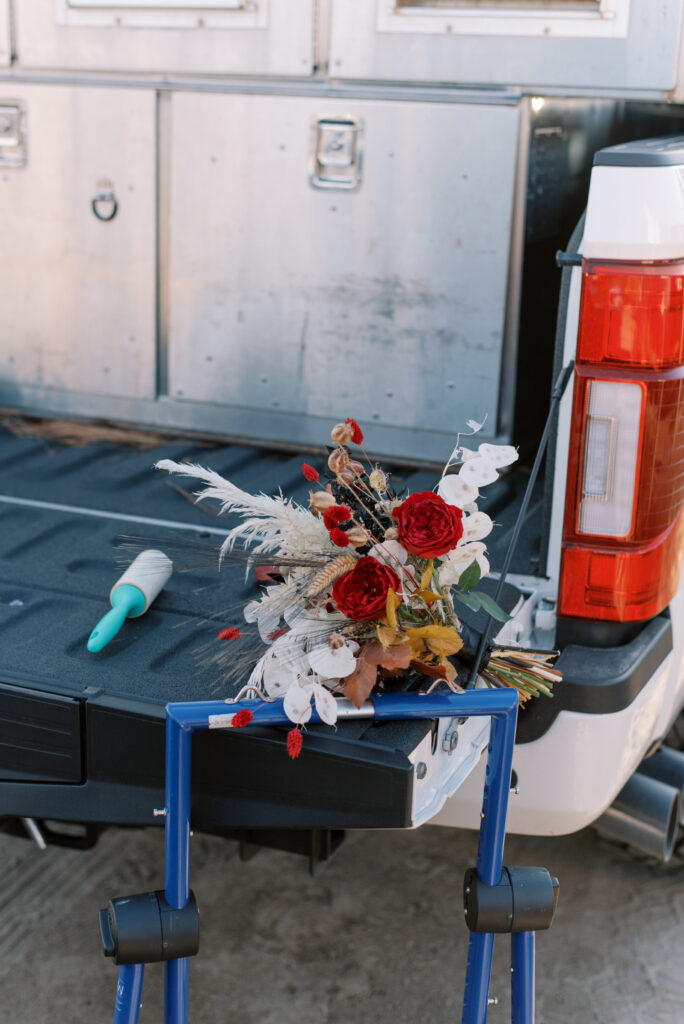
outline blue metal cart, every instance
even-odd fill
[[[380,695],[366,702],[361,709],[341,701],[340,717],[363,717],[377,720],[483,716],[491,720],[476,867],[467,870],[464,885],[465,916],[470,936],[461,1024],[484,1024],[487,1018],[494,937],[498,932],[511,934],[512,1024],[534,1024],[535,931],[550,927],[557,901],[558,884],[544,868],[504,868],[503,851],[518,704],[517,692],[509,688],[449,693]],[[190,886],[191,739],[193,731],[230,727],[235,712],[245,707],[253,712],[252,726],[290,725],[280,701],[243,700],[228,704],[222,701],[168,704],[166,712],[165,890],[112,900],[99,916],[105,953],[113,958],[120,968],[113,1024],[138,1024],[145,963],[165,961],[165,1024],[185,1024],[188,1020],[188,958],[199,949],[199,923],[197,907]]]

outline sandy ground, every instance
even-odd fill
[[[459,1021],[467,940],[461,897],[463,869],[474,859],[475,835],[426,826],[415,833],[353,833],[321,875],[310,879],[303,858],[266,850],[248,863],[239,862],[234,842],[194,837],[192,882],[201,909],[202,949],[190,965],[191,1019],[194,1024],[343,1024]],[[537,1023],[674,1024],[684,1021],[684,975],[681,950],[684,940],[684,866],[656,867],[634,860],[586,833],[554,840],[511,837],[507,842],[506,863],[546,865],[561,881],[560,907],[553,928],[537,937]],[[4,1023],[66,1021],[78,1024],[112,1021],[116,968],[101,955],[97,913],[109,897],[161,887],[163,867],[161,831],[109,830],[89,853],[55,848],[42,852],[23,839],[0,834],[0,856],[4,865],[0,925],[0,1020]],[[491,1023],[510,1021],[508,940],[498,938],[492,992],[500,1001],[488,1014]],[[147,967],[140,1022],[162,1022],[160,966]]]

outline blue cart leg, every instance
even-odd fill
[[[119,971],[113,1024],[138,1024],[143,984],[144,964],[134,964],[132,965],[121,965]]]
[[[512,1024],[534,1024],[535,1014],[535,932],[521,932],[512,935],[511,980]]]
[[[165,967],[164,1016],[164,1024],[187,1024],[188,1018],[188,958],[168,961]]]
[[[466,971],[462,1020],[462,1024],[485,1024],[487,1013],[491,970],[494,941],[494,935],[490,933],[471,933],[469,941],[469,948]]]

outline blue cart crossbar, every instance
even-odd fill
[[[518,693],[511,689],[471,690],[464,693],[400,694],[375,696],[358,709],[346,701],[339,701],[340,718],[373,718],[377,720],[453,718],[476,716],[491,718],[476,867],[478,883],[488,887],[498,886],[502,879],[503,853],[518,704]],[[291,725],[279,700],[269,704],[253,699],[233,703],[217,702],[171,703],[166,709],[165,888],[164,897],[170,913],[189,907],[190,891],[191,737],[196,730],[229,728],[236,713],[243,708],[252,711],[252,726]],[[471,930],[465,982],[462,1024],[485,1024],[487,1017],[494,934]],[[512,937],[512,1024],[534,1024],[534,932],[518,930]],[[165,961],[164,1024],[188,1024],[188,956]],[[113,1024],[137,1024],[143,981],[144,964],[121,963]],[[320,721],[314,711],[311,722]]]

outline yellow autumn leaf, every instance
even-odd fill
[[[422,590],[417,591],[414,596],[422,599],[428,604],[432,604],[442,599],[442,595],[436,593],[429,590]]]
[[[455,639],[451,640],[438,639],[434,640],[427,640],[428,649],[440,659],[440,663],[443,663],[448,656],[456,654],[463,647],[463,641],[457,636]]]
[[[428,589],[431,582],[434,569],[434,563],[431,558],[422,576],[421,580],[420,589],[424,590]]]
[[[392,646],[405,642],[405,635],[399,631],[388,626],[382,626],[380,625],[376,627],[378,639],[386,651]]]
[[[396,610],[401,602],[402,598],[389,588],[386,597],[386,613],[385,620],[387,625],[396,631],[397,625]]]
[[[419,660],[423,657],[426,647],[425,642],[419,637],[412,637],[407,635],[407,639],[411,647],[411,651],[414,658]]]
[[[430,651],[442,659],[459,651],[464,644],[456,630],[451,627],[439,625],[430,625],[425,627],[411,628],[406,630],[410,643],[414,640],[422,640]]]

